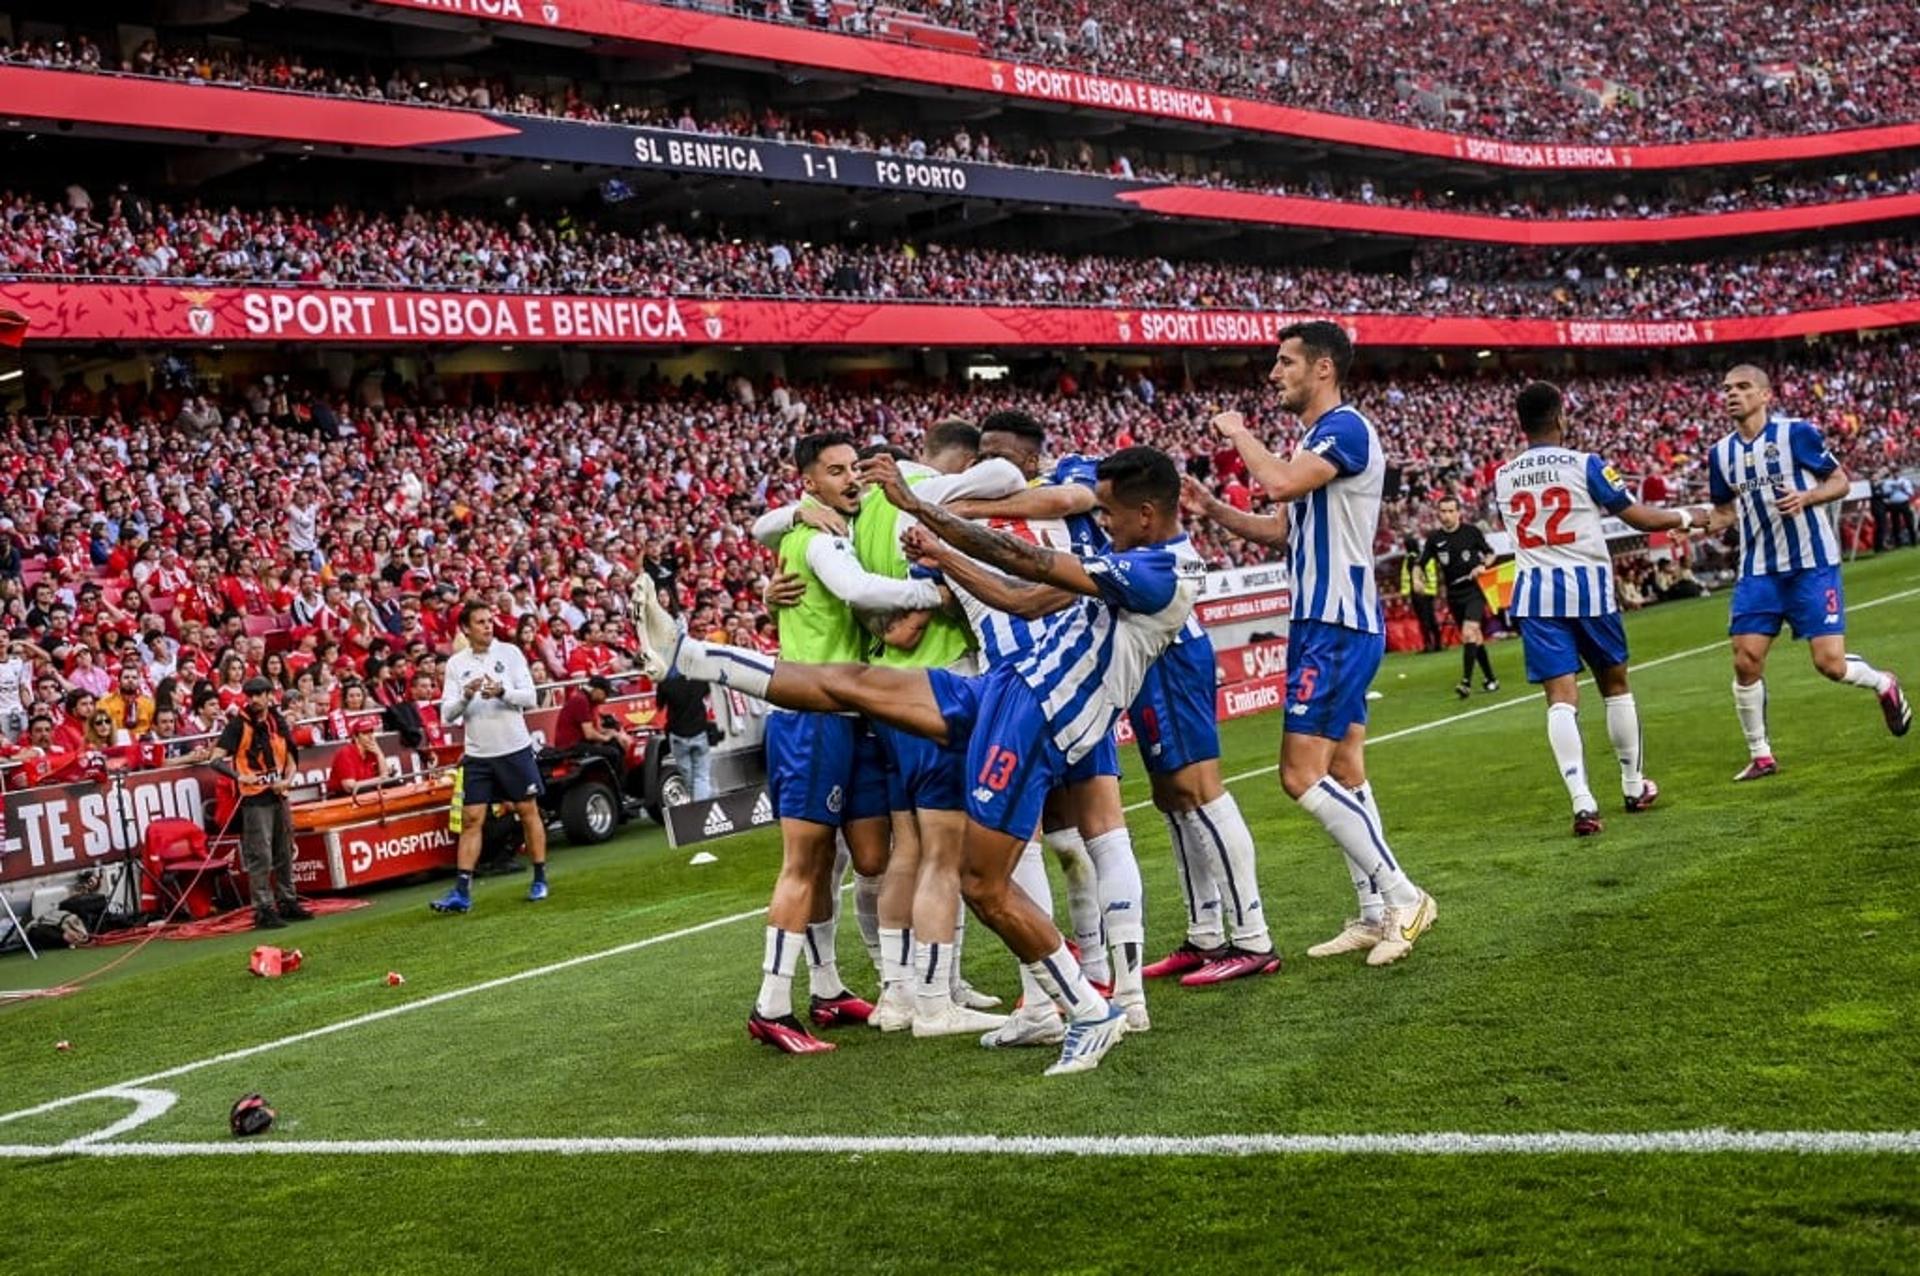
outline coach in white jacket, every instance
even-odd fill
[[[486,603],[472,602],[462,607],[458,623],[469,647],[452,655],[446,666],[439,712],[444,724],[465,724],[462,770],[462,824],[457,856],[459,873],[454,887],[430,905],[438,913],[470,912],[473,870],[479,858],[488,807],[495,803],[511,804],[520,818],[535,874],[526,898],[540,901],[548,896],[545,825],[537,802],[544,791],[525,714],[537,704],[537,692],[526,658],[519,649],[494,637],[493,611]]]

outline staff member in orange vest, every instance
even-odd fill
[[[288,797],[298,758],[287,719],[271,704],[275,685],[266,677],[254,676],[243,683],[243,711],[229,721],[217,744],[221,760],[215,766],[239,782],[243,861],[248,874],[256,929],[277,929],[292,921],[309,919],[314,915],[299,902],[294,885],[292,823]]]

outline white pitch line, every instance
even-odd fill
[[[1167,1157],[1667,1155],[1684,1154],[1920,1155],[1920,1131],[1743,1131],[1711,1128],[1646,1132],[1436,1133],[1316,1135],[1247,1134],[1243,1135],[1078,1137],[1002,1136],[625,1137],[223,1142],[89,1143],[58,1146],[0,1145],[0,1159],[39,1159],[68,1156],[152,1159],[249,1156],[696,1155],[887,1155],[1158,1158]]]
[[[1517,706],[1542,700],[1545,693],[1537,692],[1400,729],[1368,740],[1367,745],[1371,747],[1419,734]],[[1677,651],[1629,668],[1635,672],[1651,669],[1710,652],[1728,650],[1727,641],[1722,641]],[[1858,612],[1920,594],[1920,588],[1910,588],[1848,607],[1848,612]],[[1276,770],[1273,764],[1224,777],[1223,784],[1232,785],[1254,778],[1275,776]],[[1149,799],[1129,804],[1123,809],[1129,813],[1150,808],[1153,802]],[[1591,685],[1591,679],[1582,679],[1582,685]]]
[[[0,1115],[0,1124],[51,1112],[84,1101],[125,1096],[124,1092],[221,1064],[236,1061],[527,980],[634,952],[763,915],[764,907],[711,920],[699,924],[429,996],[248,1047],[227,1052],[117,1084]]]
[[[268,1052],[526,980],[618,956],[764,915],[764,907],[715,919],[700,924],[441,993],[249,1047],[231,1051],[124,1082],[0,1115],[0,1124],[37,1116],[86,1101],[115,1097],[125,1091]],[[1450,716],[1383,735],[1369,743],[1377,745],[1541,698],[1536,694]],[[1662,657],[1635,668],[1650,668],[1724,647],[1716,642]],[[1920,593],[1920,588],[1910,588],[1852,607],[1857,612]],[[1273,773],[1270,766],[1227,777],[1229,784]],[[88,1144],[86,1154],[99,1156],[101,1148],[122,1145]],[[1125,808],[1129,811],[1140,810],[1151,803],[1141,802]]]

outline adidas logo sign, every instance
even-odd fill
[[[763,790],[756,802],[749,817],[751,825],[757,826],[772,822],[774,818],[769,794]]]
[[[709,809],[703,827],[703,834],[710,837],[733,832],[736,826],[717,803]]]

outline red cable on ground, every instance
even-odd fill
[[[45,988],[0,992],[0,1001],[11,1002],[62,997],[77,991],[85,984],[115,969],[130,960],[161,935],[208,869],[212,860],[205,857],[185,887],[176,893],[174,904],[158,922],[148,924],[148,934],[126,951],[100,967],[60,984]],[[225,822],[212,836],[211,842],[216,842],[226,835],[241,808],[237,802]]]

